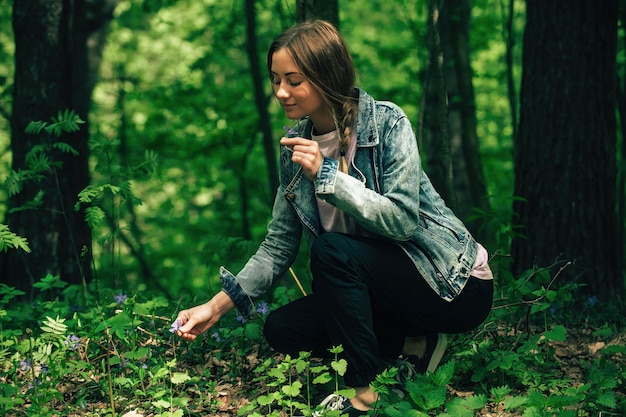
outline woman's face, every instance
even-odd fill
[[[305,116],[310,116],[314,124],[318,130],[322,125],[332,121],[332,116],[330,112],[330,108],[324,101],[321,94],[307,78],[302,74],[289,53],[286,48],[280,48],[272,55],[271,64],[271,74],[274,93],[282,106],[288,118],[294,120],[299,119]]]

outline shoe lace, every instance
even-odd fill
[[[313,413],[311,417],[319,417],[323,416],[325,412],[330,411],[338,410],[342,410],[345,408],[344,403],[350,400],[345,397],[340,395],[334,394],[329,394],[320,404],[320,406],[323,407],[322,409]]]
[[[408,359],[399,359],[396,364],[397,370],[396,379],[397,383],[403,386],[405,385],[407,381],[412,380],[418,372],[415,365]]]

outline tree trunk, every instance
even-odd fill
[[[523,236],[514,238],[512,247],[513,273],[518,275],[534,265],[545,266],[553,264],[557,258],[575,263],[566,269],[564,278],[586,284],[585,292],[606,298],[623,297],[621,221],[616,214],[616,75],[617,0],[566,2],[559,0],[527,0],[527,20],[524,38],[523,63],[519,133],[515,143],[515,195],[524,199],[514,203],[515,225]]]
[[[53,139],[44,135],[28,135],[23,131],[30,121],[48,121],[61,110],[72,109],[84,120],[88,120],[91,91],[95,82],[95,57],[99,58],[103,39],[101,32],[111,18],[115,1],[30,0],[13,2],[13,25],[15,40],[15,74],[11,123],[12,134],[11,147],[13,157],[12,170],[24,169],[24,157],[33,146],[50,143]],[[78,132],[60,138],[79,152],[78,157],[56,151],[49,156],[60,165],[42,180],[25,183],[22,192],[10,198],[7,222],[12,231],[28,239],[32,254],[10,251],[0,255],[0,278],[2,282],[29,292],[33,284],[47,274],[58,275],[62,280],[74,284],[82,284],[90,279],[91,233],[84,220],[84,215],[73,210],[78,194],[89,182],[88,157],[88,125],[83,125]],[[23,211],[14,211],[33,199],[40,190],[44,191],[43,203],[39,208]],[[94,48],[90,51],[88,44],[89,40]]]
[[[490,207],[477,134],[476,108],[475,97],[472,80],[473,72],[471,66],[470,39],[470,14],[471,8],[469,0],[452,0],[447,2],[447,9],[442,13],[446,18],[446,27],[448,33],[444,45],[444,55],[451,63],[445,66],[450,69],[447,81],[450,104],[449,109],[449,119],[457,119],[459,123],[451,124],[451,138],[454,176],[453,181],[456,193],[457,201],[456,213],[464,220],[472,232],[479,240],[485,243],[489,240],[488,236],[480,236],[479,221],[471,221],[475,207],[489,213]],[[451,88],[451,79],[453,79],[455,88]]]
[[[445,61],[441,35],[442,11],[439,7],[440,0],[428,0],[428,38],[429,60],[424,83],[423,103],[420,118],[423,122],[418,134],[420,144],[426,157],[426,170],[433,184],[442,197],[451,208],[456,211],[456,192],[453,173],[450,122],[448,107],[448,83],[446,76]],[[452,123],[461,122],[458,118],[452,117]]]
[[[296,18],[298,22],[303,22],[308,20],[321,19],[331,22],[337,27],[339,27],[339,15],[338,0],[297,0],[296,5],[297,14]]]
[[[245,7],[245,11],[247,20],[246,31],[246,41],[247,51],[253,85],[256,108],[259,115],[259,127],[263,140],[263,146],[267,163],[270,188],[269,198],[269,203],[273,202],[274,196],[279,185],[277,160],[276,155],[278,145],[273,136],[270,121],[270,114],[268,108],[267,98],[263,88],[264,82],[262,81],[268,79],[265,73],[265,68],[262,69],[259,61],[257,41],[255,0],[246,0]],[[248,156],[244,155],[244,159]]]

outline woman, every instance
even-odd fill
[[[313,293],[288,304],[271,313],[266,320],[264,332],[269,344],[279,352],[295,354],[302,350],[323,356],[331,346],[342,345],[349,366],[343,380],[357,391],[353,399],[331,396],[322,402],[326,407],[341,410],[351,416],[366,415],[378,397],[368,386],[380,371],[383,359],[406,355],[420,372],[433,371],[441,359],[446,345],[444,334],[468,331],[480,324],[489,313],[493,294],[492,278],[485,249],[477,243],[436,192],[422,168],[414,134],[407,116],[393,103],[376,101],[355,85],[355,69],[346,45],[335,27],[325,21],[315,21],[294,26],[278,36],[269,49],[267,64],[275,95],[289,119],[300,120],[289,135],[281,139],[280,183],[266,237],[255,254],[236,276],[223,268],[219,271],[224,288],[207,303],[178,313],[181,326],[177,334],[190,341],[216,323],[223,314],[236,307],[247,316],[253,314],[253,300],[259,297],[286,272],[296,257],[303,233],[310,247]]]

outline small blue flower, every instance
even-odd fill
[[[269,305],[264,301],[262,301],[258,303],[256,311],[262,315],[266,315],[269,311]]]
[[[114,298],[117,304],[119,305],[124,304],[124,303],[128,297],[126,294],[120,292],[120,293],[114,296]]]
[[[300,136],[300,133],[297,131],[287,126],[283,126],[283,128],[287,134],[287,135],[292,136]]]
[[[65,345],[69,347],[70,349],[74,350],[78,349],[78,348],[80,344],[80,337],[79,337],[75,335],[68,335],[65,341]]]
[[[27,359],[23,361],[20,361],[20,369],[23,371],[30,371],[32,368],[31,360],[29,359]]]
[[[558,311],[558,308],[556,304],[557,303],[553,303],[548,309],[548,311],[551,315],[555,315]]]
[[[587,305],[592,307],[596,305],[598,302],[598,297],[595,295],[591,295],[587,300]]]
[[[247,323],[247,319],[240,314],[236,318],[237,321],[241,322],[241,324],[243,324]]]
[[[221,342],[222,340],[219,335],[219,333],[218,331],[214,331],[211,335],[211,337],[215,339],[217,343],[218,342]]]
[[[41,365],[41,374],[45,374],[49,372],[49,366],[47,364],[43,363]]]
[[[179,330],[182,325],[181,321],[178,319],[172,323],[170,329],[168,330],[172,333],[173,333]]]

